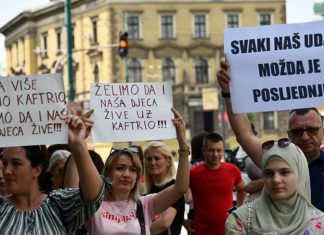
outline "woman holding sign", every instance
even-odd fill
[[[176,129],[178,144],[179,142],[179,161],[177,175],[175,183],[158,193],[139,197],[139,190],[141,171],[142,166],[135,147],[131,148],[113,147],[108,157],[103,170],[103,176],[111,178],[112,184],[106,191],[104,201],[100,208],[86,225],[90,234],[102,235],[105,234],[120,234],[149,235],[151,221],[159,214],[164,211],[176,202],[187,191],[189,184],[189,162],[188,158],[190,153],[186,139],[185,131],[186,131],[185,123],[179,112],[172,108],[174,115],[173,123]]]
[[[65,119],[69,127],[69,144],[74,156],[80,178],[80,189],[68,189],[54,190],[49,195],[43,194],[43,181],[45,174],[48,160],[45,146],[29,146],[9,147],[4,149],[3,154],[3,158],[5,185],[7,190],[10,195],[6,197],[0,196],[0,228],[1,234],[13,234],[17,235],[36,234],[52,234],[59,235],[72,234],[86,221],[92,216],[99,207],[103,198],[104,185],[102,180],[93,164],[88,152],[86,141],[86,126],[79,117],[69,116]]]

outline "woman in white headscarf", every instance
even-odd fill
[[[310,184],[308,166],[306,158],[301,150],[287,139],[284,138],[277,141],[267,141],[262,146],[264,152],[262,158],[261,167],[265,187],[264,187],[260,198],[251,203],[246,204],[235,211],[229,216],[226,222],[226,234],[242,234],[261,235],[265,234],[292,235],[309,235],[324,234],[324,214],[313,206],[310,201]]]

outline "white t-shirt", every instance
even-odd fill
[[[136,211],[137,205],[134,201],[130,200],[131,201],[103,201],[100,207],[91,219],[86,223],[86,227],[89,233],[95,235],[140,235],[140,227],[139,222],[136,216]],[[155,194],[148,194],[150,195],[143,196],[139,198],[142,204],[145,223],[146,235],[150,235],[150,225],[155,216],[153,208],[153,198]]]

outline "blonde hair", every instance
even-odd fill
[[[160,184],[156,185],[157,186],[161,186],[167,183],[173,179],[174,179],[175,173],[176,172],[174,163],[171,151],[168,146],[164,143],[160,141],[152,141],[145,146],[144,155],[144,167],[145,187],[145,193],[149,193],[152,188],[153,184],[154,185],[152,177],[148,172],[146,166],[146,159],[147,151],[150,149],[158,149],[163,157],[168,158],[170,161],[170,165],[168,169],[167,170],[166,176]]]
[[[139,190],[140,178],[142,170],[142,165],[140,160],[137,154],[130,151],[126,149],[122,150],[117,150],[110,154],[107,159],[103,168],[102,173],[105,177],[109,177],[111,173],[113,167],[115,163],[120,156],[125,155],[129,156],[136,169],[137,179],[136,177],[136,182],[134,188],[131,190],[129,198],[130,198],[136,202],[138,200],[139,194]],[[107,198],[108,200],[112,200],[115,198],[110,187],[106,191]]]

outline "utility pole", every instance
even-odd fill
[[[73,62],[72,53],[72,36],[71,17],[71,0],[65,0],[65,17],[67,46],[66,57],[67,55],[67,66],[68,86],[68,100],[70,101],[74,101],[75,95],[75,89],[73,73],[72,60]]]

